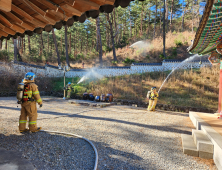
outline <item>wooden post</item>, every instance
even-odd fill
[[[222,104],[222,58],[220,61],[220,76],[219,89],[218,105],[218,113],[220,113]]]

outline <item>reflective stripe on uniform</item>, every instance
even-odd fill
[[[30,99],[32,96],[32,91],[26,91],[28,92],[24,92],[24,94],[27,94]]]
[[[42,101],[41,97],[40,99],[36,100],[37,104],[38,103]]]
[[[39,94],[39,91],[36,91],[32,93],[34,94],[32,95]]]
[[[28,92],[24,92],[24,94],[32,94],[32,91],[26,91]]]
[[[36,124],[36,121],[30,121],[29,124]]]
[[[28,96],[23,96],[23,98],[28,98]]]
[[[19,123],[26,123],[28,121],[26,120],[20,120]]]

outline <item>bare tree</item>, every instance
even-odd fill
[[[99,54],[99,58],[100,66],[104,65],[103,64],[102,57],[102,44],[100,30],[100,20],[99,15],[96,20],[97,33],[98,41]]]
[[[171,9],[170,23],[170,28],[172,32],[172,22],[173,10],[174,4],[174,0],[172,0]]]
[[[113,57],[114,61],[118,61],[117,60],[115,49],[115,44],[114,40],[115,36],[113,35],[113,31],[112,24],[109,17],[109,13],[107,13],[106,18],[107,16],[107,20],[110,26],[110,30],[112,45],[113,53]]]
[[[156,2],[155,5],[156,6],[155,11],[155,17],[154,26],[153,39],[155,38],[156,25],[157,13],[157,0],[154,2]]]
[[[30,36],[28,34],[28,42],[29,54],[31,54],[31,49],[30,40]]]
[[[12,38],[14,45],[14,61],[17,61],[17,39]]]
[[[142,6],[141,17],[140,30],[140,36],[142,36],[143,32],[143,19],[144,7],[144,3],[142,1]]]
[[[166,32],[168,32],[168,1],[167,0],[165,1],[165,5],[166,17]]]
[[[163,54],[165,59],[166,59],[165,48],[165,16],[166,8],[165,3],[166,5],[165,0],[163,0],[164,4],[164,8],[163,17]]]
[[[132,36],[132,26],[131,17],[130,8],[130,4],[128,7],[129,11],[129,15],[130,27],[130,39]]]
[[[58,65],[60,65],[61,64],[60,57],[57,44],[56,39],[56,37],[54,31],[54,27],[52,30],[53,39],[55,47],[56,53],[57,53]]]

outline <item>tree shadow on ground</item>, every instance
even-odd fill
[[[120,123],[131,125],[142,127],[150,129],[157,129],[161,131],[167,131],[171,130],[177,133],[186,134],[190,134],[190,132],[188,131],[177,129],[174,128],[169,126],[161,126],[153,125],[143,124],[132,122],[121,120],[109,118],[97,117],[88,116],[84,115],[78,115],[85,112],[89,112],[89,110],[84,110],[86,111],[79,112],[76,114],[70,114],[57,112],[51,111],[45,111],[39,110],[38,113],[45,114],[56,115],[66,117],[80,118],[85,119],[97,120],[110,121]],[[19,108],[15,108],[4,106],[0,106],[0,108],[4,109],[15,110],[20,110]]]

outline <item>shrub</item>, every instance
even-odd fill
[[[172,55],[175,57],[177,56],[177,48],[175,47],[173,47]]]
[[[160,53],[159,58],[164,59],[165,58],[163,54],[161,54]]]
[[[129,64],[131,64],[136,61],[134,59],[130,59],[127,57],[122,63],[126,64],[124,65]]]
[[[85,58],[83,53],[78,53],[80,54],[77,54],[76,60],[83,59]]]
[[[112,61],[113,66],[114,65],[117,65],[118,61]]]
[[[7,50],[1,50],[0,53],[0,60],[5,60],[7,58],[8,54]]]
[[[174,42],[177,47],[179,47],[183,45],[182,43],[183,42],[179,40],[175,40]]]

